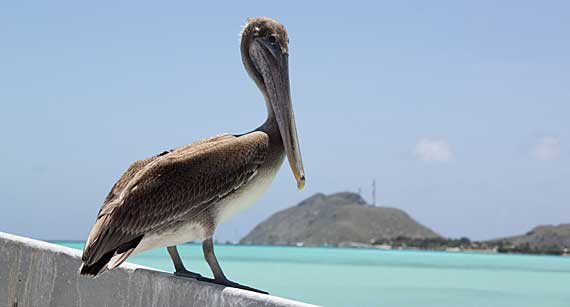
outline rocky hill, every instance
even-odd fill
[[[354,193],[345,192],[328,195],[319,193],[294,206],[274,214],[258,225],[246,236],[239,242],[243,244],[261,244],[292,245],[296,244],[313,245],[369,244],[374,240],[395,238],[401,236],[411,238],[435,238],[441,236],[437,233],[415,221],[406,213],[400,209],[368,205],[360,195]]]
[[[553,247],[566,248],[570,248],[570,224],[560,224],[558,225],[543,225],[535,227],[535,228],[523,235],[509,237],[497,239],[490,241],[494,243],[501,242],[505,242],[517,246],[527,246],[533,249],[541,249]]]

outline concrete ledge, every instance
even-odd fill
[[[224,306],[233,307],[244,306],[255,307],[259,306],[278,307],[307,307],[316,306],[272,296],[176,277],[171,274],[132,264],[127,263],[96,278],[83,277],[78,274],[81,252],[74,249],[0,232],[0,306],[177,306]]]

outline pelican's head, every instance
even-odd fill
[[[241,52],[244,65],[249,75],[255,82],[263,94],[267,102],[270,116],[275,116],[289,163],[295,177],[299,189],[303,189],[305,182],[305,175],[298,140],[291,100],[288,69],[288,37],[285,27],[275,20],[265,17],[257,17],[248,19],[242,33],[241,42]]]

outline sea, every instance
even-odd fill
[[[343,307],[389,306],[394,307],[466,307],[470,306],[557,307],[570,307],[570,257],[553,256],[400,250],[388,250],[357,248],[262,246],[237,245],[216,245],[215,252],[227,277],[239,283],[267,291],[274,295],[324,306]],[[173,268],[165,247],[149,251],[130,257],[127,261],[171,272]],[[200,244],[179,245],[180,254],[188,269],[211,277],[210,271],[203,257]],[[82,250],[83,242],[56,241],[55,243]]]

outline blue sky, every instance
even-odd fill
[[[219,240],[237,240],[264,218],[317,192],[357,191],[360,186],[369,200],[371,180],[376,178],[379,204],[401,208],[418,220],[444,235],[483,239],[521,233],[538,224],[570,222],[570,24],[570,5],[566,2],[507,1],[359,2],[329,3],[256,1],[237,3],[179,1],[163,4],[135,1],[83,3],[71,2],[11,2],[0,3],[0,160],[1,230],[46,239],[84,239],[108,190],[131,162],[195,140],[224,132],[241,133],[257,127],[265,117],[263,99],[242,68],[238,42],[240,29],[247,17],[259,15],[272,16],[286,25],[290,38],[290,72],[293,101],[307,178],[307,187],[299,193],[289,169],[284,167],[268,192],[257,204],[223,224],[216,235]]]

